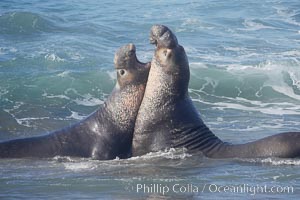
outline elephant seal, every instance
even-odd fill
[[[133,156],[141,155],[149,152],[172,148],[184,147],[191,152],[202,152],[205,156],[213,158],[232,158],[236,157],[241,158],[274,157],[300,157],[300,133],[283,133],[245,144],[236,145],[225,143],[212,133],[209,128],[205,125],[193,104],[188,93],[188,87],[190,76],[188,60],[184,48],[178,44],[176,36],[172,33],[170,29],[162,25],[155,25],[151,28],[150,39],[151,43],[156,45],[156,49],[152,61],[146,88],[142,102],[137,116],[133,140],[132,152]]]
[[[117,72],[117,83],[111,94],[101,107],[85,119],[76,124],[43,136],[19,139],[12,140],[0,143],[0,157],[18,158],[23,157],[50,157],[59,156],[90,157],[94,159],[104,160],[118,158],[127,158],[130,154],[133,134],[136,117],[143,97],[150,67],[150,63],[145,64],[138,61],[136,57],[136,48],[132,43],[119,49],[115,55],[114,61]]]

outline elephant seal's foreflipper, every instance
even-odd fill
[[[184,50],[178,43],[176,36],[166,26],[160,25],[154,25],[151,30],[150,37],[150,42],[156,45],[156,49],[152,61],[147,84],[143,100],[137,117],[133,141],[133,155],[141,155],[150,152],[175,147],[184,147],[191,151],[201,151],[204,155],[214,158],[231,158],[235,157],[244,158],[271,157],[300,157],[300,133],[284,133],[272,136],[250,143],[238,145],[232,145],[223,142],[210,131],[202,121],[189,96],[188,91],[188,85],[190,76],[188,60]]]
[[[112,93],[102,106],[87,118],[71,126],[44,136],[20,139],[13,140],[0,143],[0,157],[12,157],[16,158],[25,157],[43,157],[64,156],[87,157],[91,157],[95,159],[113,159],[117,157],[123,158],[127,158],[130,154],[135,121],[138,110],[143,97],[149,71],[150,63],[145,64],[137,61],[135,47],[132,43],[121,48],[116,52],[114,61],[117,72],[117,83]]]
[[[232,157],[241,158],[259,158],[270,157],[291,158],[300,157],[300,132],[286,132],[267,137],[251,142],[245,144],[241,144],[237,145],[233,144],[224,145],[219,151],[215,153],[214,157],[217,158],[234,158]]]

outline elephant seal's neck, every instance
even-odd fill
[[[145,87],[143,84],[137,85],[128,86],[124,88],[120,89],[117,83],[112,93],[104,104],[103,106],[103,110],[98,112],[101,114],[106,113],[105,117],[115,124],[119,130],[124,131],[133,130],[136,118],[137,113],[144,94]]]

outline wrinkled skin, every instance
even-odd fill
[[[172,33],[170,29],[162,25],[154,25],[151,30],[150,37],[150,42],[157,46],[152,61],[144,97],[137,116],[132,149],[133,156],[142,155],[148,152],[162,150],[168,148],[185,148],[192,152],[202,152],[205,156],[213,158],[231,158],[235,157],[244,158],[271,157],[300,157],[300,133],[295,132],[291,133],[283,133],[265,138],[254,142],[244,144],[236,145],[225,143],[213,134],[202,121],[189,96],[188,91],[188,85],[190,76],[188,60],[183,47],[179,45],[176,36]]]
[[[4,158],[37,157],[69,156],[82,157],[89,157],[102,160],[118,158],[126,158],[130,156],[130,153],[135,122],[139,107],[143,97],[149,71],[150,67],[150,63],[145,64],[138,61],[136,57],[135,47],[132,43],[121,48],[116,52],[114,61],[117,74],[117,83],[113,91],[109,97],[100,108],[85,119],[69,127],[56,131],[44,136],[12,140],[0,143],[0,157]]]

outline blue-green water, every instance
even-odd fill
[[[190,62],[191,76],[189,91],[192,98],[207,125],[222,139],[235,143],[250,141],[284,131],[300,131],[300,4],[298,0],[288,1],[271,0],[253,1],[153,1],[149,2],[137,1],[81,1],[1,0],[0,5],[0,140],[37,135],[60,128],[83,118],[96,109],[110,93],[115,83],[115,74],[113,68],[113,58],[115,50],[121,46],[130,42],[136,45],[139,59],[144,62],[151,60],[153,48],[148,41],[150,27],[154,24],[164,24],[171,28],[176,34],[180,43],[185,48]],[[42,160],[20,159],[0,159],[0,198],[7,199],[142,199],[267,199],[287,199],[300,197],[300,159],[228,160],[213,160],[172,150],[165,152],[151,153],[145,156],[124,160],[102,161],[59,157]],[[265,186],[269,189],[273,186],[293,186],[293,192],[252,192],[214,191],[214,184],[221,186],[234,186],[248,184],[249,188],[257,186]],[[166,186],[172,190],[173,186],[190,184],[199,187],[199,191],[170,191],[164,195],[160,192],[135,191],[140,184]]]

